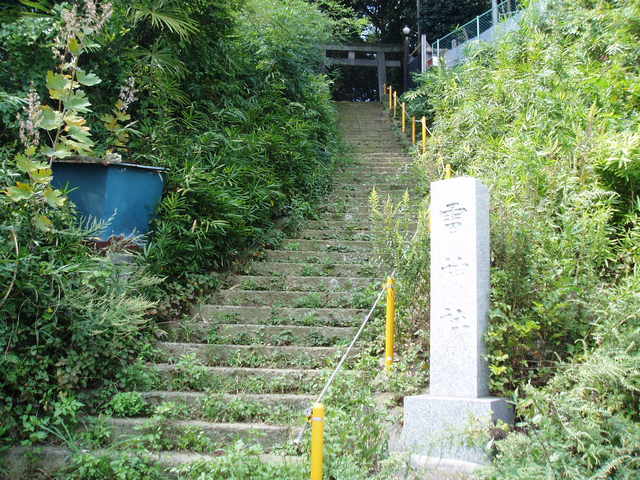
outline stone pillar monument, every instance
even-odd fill
[[[452,179],[434,182],[431,187],[431,276],[430,357],[430,386],[428,394],[408,397],[404,401],[403,441],[405,450],[434,462],[445,460],[479,463],[484,463],[488,460],[482,448],[471,446],[465,437],[465,431],[477,420],[486,425],[499,419],[510,423],[513,419],[512,408],[502,399],[488,396],[488,367],[485,358],[484,336],[487,328],[489,305],[490,282],[489,192],[482,183],[472,177],[460,177]]]

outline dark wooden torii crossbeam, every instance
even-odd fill
[[[341,65],[371,67],[377,67],[378,89],[381,102],[383,98],[384,87],[386,83],[386,67],[401,67],[403,63],[399,60],[386,60],[386,53],[403,53],[403,46],[394,44],[349,44],[344,45],[322,45],[327,65]],[[375,59],[362,59],[356,58],[356,52],[370,53],[375,54]],[[346,52],[347,58],[330,56],[330,52]]]

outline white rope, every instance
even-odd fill
[[[314,403],[320,403],[326,394],[348,356],[369,321],[383,294],[386,290],[386,286],[385,284],[378,294],[378,295],[364,319],[359,329],[345,352],[320,393]],[[294,443],[299,444],[306,430],[308,423],[307,421],[297,436]],[[395,276],[395,270],[390,276]]]
[[[383,286],[372,306],[366,316],[355,336],[328,380],[318,397],[315,403],[320,403],[331,385],[336,376],[365,327],[369,321],[383,294],[386,290],[386,285]],[[395,271],[389,276],[394,277],[395,275]]]
[[[359,329],[336,367],[329,378],[321,392],[314,403],[320,403],[329,389],[353,347],[359,338],[365,327],[368,323],[383,294],[387,288],[385,283],[364,319]],[[308,425],[307,421],[298,434],[294,441],[295,445],[300,443]],[[413,243],[419,231],[420,222],[418,220],[418,227],[410,240],[404,250],[405,254]],[[393,278],[395,277],[397,270],[394,270],[389,276]],[[312,415],[310,411],[308,416]]]

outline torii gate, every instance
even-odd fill
[[[402,58],[404,50],[403,45],[389,44],[348,44],[346,45],[322,45],[327,65],[343,65],[354,66],[377,67],[378,89],[381,103],[383,100],[384,87],[386,83],[386,67],[402,67],[402,60],[386,60],[386,53],[400,53]],[[372,53],[375,54],[375,59],[356,59],[356,52]],[[347,57],[336,57],[329,54],[335,52],[347,52]]]

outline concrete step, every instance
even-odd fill
[[[297,263],[275,262],[253,262],[244,269],[244,273],[251,275],[278,275],[312,277],[324,276],[339,277],[375,277],[379,276],[379,270],[373,266],[369,266],[360,264],[319,264]]]
[[[405,151],[401,152],[393,152],[381,151],[377,151],[375,152],[371,152],[371,153],[367,155],[372,158],[385,157],[385,156],[390,157],[390,156],[399,157],[404,157],[402,158],[410,157],[410,153]]]
[[[390,178],[394,179],[414,175],[410,166],[407,163],[407,166],[394,166],[390,167],[368,166],[363,166],[351,167],[339,173],[338,181],[343,181],[352,177],[356,177],[375,181],[379,181],[385,178]],[[357,182],[349,182],[352,183],[359,183]]]
[[[263,256],[267,261],[294,263],[301,263],[322,264],[326,263],[335,264],[351,264],[358,263],[365,264],[375,259],[375,255],[371,252],[357,251],[359,252],[326,252],[294,250],[267,250]],[[343,219],[348,218],[353,215],[347,214],[336,214],[333,218]]]
[[[371,213],[368,204],[368,202],[363,199],[356,204],[347,202],[334,204],[327,204],[320,208],[322,214],[321,218],[326,218],[331,219],[340,218],[344,215],[349,215],[353,218],[363,218],[367,219]]]
[[[360,155],[360,156],[354,158],[352,163],[344,167],[344,170],[351,171],[362,171],[366,168],[368,168],[370,173],[387,173],[399,167],[402,168],[413,167],[415,160],[412,156],[408,156],[393,155],[384,157]]]
[[[359,241],[337,240],[308,240],[295,238],[283,241],[281,247],[286,250],[293,250],[327,252],[340,252],[344,253],[362,251],[370,251],[374,246],[373,241]]]
[[[268,451],[277,446],[281,446],[294,439],[301,428],[284,425],[270,425],[258,423],[217,423],[195,420],[164,420],[162,429],[163,443],[167,445],[174,444],[177,451],[181,442],[181,437],[187,432],[195,432],[190,435],[194,436],[198,433],[209,440],[214,448],[220,448],[234,443],[241,440],[247,444],[258,444]],[[158,436],[158,428],[154,426],[152,419],[146,418],[106,418],[104,422],[111,431],[111,441],[125,447],[128,441],[133,445],[138,445],[142,436],[152,433]],[[91,426],[97,419],[89,417],[87,421],[87,427]],[[187,446],[183,451],[194,451]]]
[[[341,175],[340,182],[334,185],[334,190],[332,193],[331,198],[335,195],[336,189],[343,184],[351,184],[355,183],[360,184],[367,184],[371,186],[382,183],[386,183],[407,184],[410,180],[409,175],[392,174],[378,175],[374,175],[355,173],[345,173]]]
[[[400,145],[351,145],[351,151],[353,151],[354,155],[361,155],[365,154],[368,155],[374,153],[378,153],[382,152],[387,153],[391,153],[397,155],[401,155],[405,152],[404,148]]]
[[[6,468],[5,475],[7,480],[33,480],[41,476],[35,477],[33,472],[46,472],[48,478],[53,475],[64,474],[63,469],[70,466],[72,457],[77,452],[66,448],[49,446],[33,446],[31,447],[15,447],[0,455],[0,460]],[[163,470],[167,479],[177,480],[181,478],[172,470],[193,464],[210,463],[225,461],[225,457],[188,452],[166,451],[144,452],[137,448],[123,449],[110,448],[104,449],[85,450],[85,452],[99,458],[118,459],[123,455],[131,458],[148,460]],[[273,464],[288,464],[299,463],[303,461],[302,457],[263,454],[258,457],[263,462]]]
[[[360,221],[355,220],[351,221],[325,220],[316,220],[308,221],[304,224],[308,229],[319,230],[343,230],[349,232],[371,232],[371,222],[367,219],[363,219]]]
[[[304,422],[304,411],[312,404],[314,397],[310,395],[290,394],[230,394],[191,392],[159,391],[141,392],[141,395],[148,407],[148,412],[155,411],[156,407],[169,406],[177,413],[173,418],[184,420],[201,420],[218,423],[238,422],[289,425],[295,423],[299,425]]]
[[[291,393],[301,393],[316,394],[330,375],[332,370],[290,368],[286,369],[238,367],[208,367],[190,362],[186,367],[179,364],[157,364],[153,367],[160,380],[159,386],[167,390],[192,391],[202,391],[233,394]],[[349,375],[358,373],[354,371],[348,370],[343,373]]]
[[[245,323],[232,323],[226,324],[219,321],[208,321],[204,319],[195,318],[190,321],[174,322],[163,325],[167,333],[165,341],[179,343],[193,343],[235,345],[260,345],[283,346],[293,345],[300,346],[337,346],[351,340],[355,332],[353,327],[338,327],[321,325],[307,326],[280,324],[281,325],[272,325]]]
[[[268,406],[279,406],[283,405],[293,409],[304,410],[313,402],[315,397],[311,395],[295,394],[226,394],[214,394],[217,400],[219,398],[230,402],[236,400],[241,400],[246,402]],[[200,392],[151,391],[146,392],[141,392],[141,395],[146,402],[154,406],[160,405],[165,402],[170,402],[187,405],[191,408],[201,410],[207,399],[211,397],[211,394]]]
[[[371,212],[369,206],[350,210],[342,209],[338,212],[336,208],[331,208],[327,207],[321,214],[319,218],[320,221],[329,221],[370,222],[370,216]]]
[[[365,188],[359,191],[349,191],[335,197],[335,208],[344,207],[348,209],[357,208],[362,208],[363,205],[367,205],[373,191],[373,189]],[[376,193],[379,198],[390,198],[396,200],[402,199],[405,194],[405,192],[408,193],[410,199],[420,199],[425,198],[423,194],[416,189],[406,190],[381,191],[376,188]]]
[[[413,157],[406,155],[394,153],[387,153],[382,156],[377,156],[370,152],[366,153],[355,154],[353,162],[349,167],[358,167],[389,168],[404,167],[408,165],[413,165],[414,161]]]
[[[363,309],[319,308],[278,308],[249,306],[203,305],[197,309],[196,317],[212,323],[221,323],[225,324],[236,323],[244,323],[270,325],[279,325],[283,324],[294,325],[321,326],[350,326],[359,325],[367,311]]]
[[[354,200],[349,203],[330,205],[324,205],[320,220],[349,220],[355,218],[363,218],[369,220],[373,212],[370,205],[370,198],[363,197],[359,200]],[[393,203],[397,203],[402,197],[402,195],[395,196],[386,194],[382,192],[378,192],[378,200],[386,202],[390,197]],[[409,193],[410,207],[416,208],[423,197],[413,193]]]
[[[356,332],[354,327],[303,326],[287,325],[273,326],[246,324],[220,324],[213,327],[213,331],[217,333],[216,343],[230,344],[283,346],[287,345],[306,346],[333,346],[351,341]]]
[[[372,233],[368,231],[351,229],[305,229],[300,231],[297,236],[300,238],[305,239],[328,240],[328,239],[345,240],[371,241],[374,239]]]
[[[239,288],[245,290],[298,291],[304,292],[309,291],[348,291],[362,288],[367,286],[376,278],[366,277],[340,277],[318,276],[265,276],[243,275],[232,275],[226,279],[225,284],[226,288],[230,289]]]
[[[366,158],[368,159],[363,159],[354,164],[354,169],[358,168],[362,171],[370,169],[380,169],[382,170],[387,169],[393,171],[400,171],[408,166],[412,165],[412,160],[408,159],[396,159],[392,160],[374,159]],[[377,173],[373,170],[369,170],[370,173]]]
[[[382,182],[370,183],[342,183],[334,186],[334,192],[346,191],[355,192],[370,191],[374,188],[379,192],[388,192],[410,190],[416,187],[416,184],[400,184],[392,182]]]
[[[328,292],[274,291],[256,291],[235,289],[233,290],[220,290],[213,295],[210,303],[226,305],[267,306],[303,308],[367,308],[366,302],[363,306],[359,298],[359,292]]]
[[[219,366],[285,368],[301,368],[310,369],[331,367],[345,349],[338,347],[278,346],[256,345],[236,345],[214,344],[184,343],[160,342],[157,347],[167,360],[176,359],[185,355],[194,355],[201,362],[208,366]],[[352,350],[354,355],[358,352],[356,348]]]

